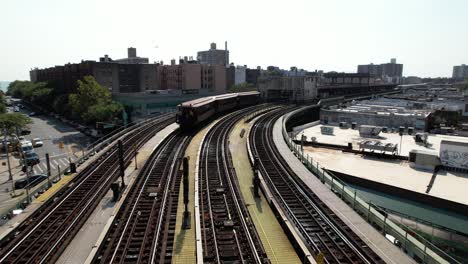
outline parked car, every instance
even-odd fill
[[[31,131],[28,129],[22,129],[21,131],[21,135],[27,135],[31,134]]]
[[[43,146],[43,141],[39,138],[35,138],[32,140],[32,144],[34,148]]]
[[[36,174],[38,175],[33,175],[29,177],[29,182],[27,177],[22,178],[15,181],[15,189],[21,189],[29,187],[30,188],[35,186],[41,182],[47,179],[47,176],[43,174]]]
[[[28,144],[24,145],[21,146],[21,150],[23,153],[32,152],[33,150],[33,146]]]
[[[33,166],[40,163],[40,160],[37,154],[32,151],[30,152],[24,152],[24,158],[27,166]]]

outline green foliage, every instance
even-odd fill
[[[61,115],[86,122],[87,123],[112,121],[114,118],[119,117],[123,108],[121,104],[117,103],[112,100],[112,94],[105,88],[98,84],[92,76],[87,76],[78,82],[78,88],[75,93],[69,94],[64,91],[54,88],[54,82],[48,83],[41,82],[35,83],[27,81],[14,81],[9,85],[7,94],[17,98],[21,98],[26,101],[49,111],[53,111]],[[2,107],[0,102],[0,113],[2,113]]]
[[[1,90],[0,92],[0,114],[6,113],[6,103],[4,94]]]
[[[79,86],[76,93],[69,95],[69,104],[71,108],[73,116],[78,117],[87,123],[110,121],[112,118],[117,117],[123,108],[121,104],[112,101],[112,95],[107,89],[98,84],[92,76],[86,76],[82,81],[78,81]]]
[[[70,107],[68,101],[68,95],[66,94],[61,94],[63,95],[56,96],[52,104],[52,108],[56,113],[60,113],[63,115],[67,116],[71,116],[71,112]]]
[[[9,132],[13,132],[13,134],[16,130],[16,128],[21,129],[27,127],[28,124],[32,123],[32,120],[27,116],[23,114],[19,113],[3,113],[5,114],[0,114],[0,127],[3,129],[7,128]]]
[[[53,89],[48,87],[48,83],[42,82],[35,83],[28,81],[15,81],[9,84],[7,94],[12,96],[16,98],[21,98],[26,101],[50,110],[51,110],[51,103],[53,99]]]
[[[234,93],[238,92],[255,91],[256,89],[254,85],[250,83],[244,82],[246,83],[236,84],[238,85],[233,85],[229,88],[229,92],[233,92]]]
[[[96,121],[100,122],[104,121],[108,121],[112,120],[112,118],[116,117],[121,113],[123,108],[121,104],[115,102],[111,102],[107,104],[99,103],[90,107],[86,113],[84,113],[83,118],[85,122],[91,122]]]

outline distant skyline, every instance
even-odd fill
[[[163,60],[166,64],[180,56],[196,56],[197,51],[208,49],[211,42],[216,42],[219,48],[224,48],[224,41],[228,41],[231,62],[252,67],[272,65],[287,69],[292,66],[309,70],[356,72],[358,64],[379,63],[389,62],[391,58],[396,58],[398,63],[404,63],[403,76],[451,77],[453,65],[468,64],[468,37],[466,33],[468,0],[414,0],[410,1],[396,0],[336,0],[320,1],[316,0],[262,1],[257,0],[219,1],[210,0],[188,1],[177,0],[167,1],[143,0],[130,1],[116,0],[82,0],[78,1],[62,0],[20,0],[16,1],[2,1],[0,36],[0,80],[29,79],[29,69],[36,67],[42,68],[89,60],[96,60],[106,54],[115,59],[127,57],[127,47],[135,47],[139,56],[148,57],[151,62]]]

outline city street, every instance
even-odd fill
[[[86,147],[90,140],[87,136],[81,133],[72,127],[51,116],[40,115],[38,116],[31,116],[33,123],[29,125],[31,131],[31,135],[25,135],[25,139],[32,141],[33,138],[40,138],[43,142],[43,146],[34,148],[35,153],[39,156],[41,162],[33,167],[33,174],[47,174],[47,168],[45,156],[49,152],[50,161],[51,175],[57,175],[59,167],[62,172],[68,166],[70,161],[77,160],[82,154],[82,147]],[[5,155],[0,158],[0,213],[18,201],[21,197],[17,199],[11,199],[10,194],[12,187],[12,183],[8,180],[9,176],[7,162]],[[12,170],[13,179],[17,180],[26,176],[21,170],[19,155],[10,155],[10,163]],[[30,112],[26,108],[21,111],[26,115]],[[17,195],[25,190],[19,190],[15,192]]]

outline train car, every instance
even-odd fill
[[[233,94],[228,94],[220,95],[215,97],[215,102],[216,112],[221,113],[236,108],[238,105],[237,100],[238,94],[236,93],[231,93]]]
[[[253,92],[244,92],[238,93],[238,106],[241,107],[249,106],[258,104],[260,100],[260,93],[255,91],[251,91]]]
[[[176,122],[180,124],[181,127],[192,127],[208,119],[216,113],[215,102],[215,97],[211,96],[212,97],[206,97],[197,99],[183,103],[178,105],[178,111],[176,115]]]
[[[177,123],[183,128],[188,128],[193,127],[209,119],[218,113],[222,113],[233,110],[240,107],[244,107],[257,104],[260,99],[260,92],[245,92],[243,93],[238,93],[226,94],[215,96],[206,97],[182,103],[178,105],[178,111],[176,117]]]

